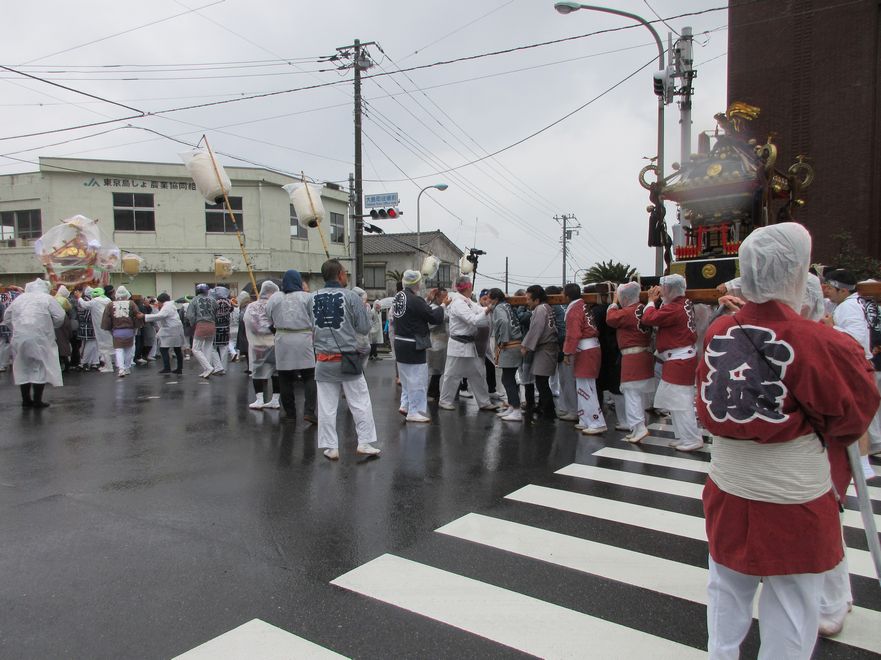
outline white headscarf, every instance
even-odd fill
[[[682,275],[676,274],[660,277],[661,297],[665,302],[685,295],[687,287],[686,279]]]
[[[25,293],[49,293],[49,283],[46,281],[38,278],[33,281],[26,284],[25,287]]]
[[[640,284],[636,282],[627,282],[629,283],[619,285],[617,288],[618,300],[621,307],[627,307],[639,301]]]
[[[130,293],[125,286],[121,285],[115,290],[115,300],[128,300],[132,297]]]
[[[742,290],[744,298],[751,302],[760,303],[776,300],[785,304],[797,312],[801,311],[807,279],[811,247],[811,237],[807,230],[798,223],[788,222],[755,229],[743,242],[739,251]]]
[[[274,283],[270,280],[265,280],[261,286],[259,294],[259,299],[267,299],[275,293],[279,291],[279,287]]]
[[[801,309],[801,316],[814,321],[819,321],[825,316],[825,302],[821,284],[819,278],[815,275],[808,273],[806,286]]]

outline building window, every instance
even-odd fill
[[[331,237],[330,242],[344,244],[344,218],[343,214],[330,212]]]
[[[306,233],[305,228],[300,225],[294,206],[291,203],[290,208],[290,238],[306,238]]]
[[[113,193],[114,231],[132,231],[155,232],[155,214],[153,194],[145,193]]]
[[[228,197],[231,208],[234,212],[234,220],[227,211],[225,203],[210,205],[212,204],[205,204],[206,216],[206,233],[235,233],[237,223],[239,231],[243,231],[242,197]]]
[[[33,210],[8,211],[0,213],[0,240],[29,239],[37,239],[42,235],[41,212],[38,208]]]
[[[386,264],[364,264],[364,287],[367,289],[386,289]]]
[[[423,285],[425,289],[441,287],[449,289],[452,285],[451,270],[451,264],[441,264],[434,278],[426,279]]]

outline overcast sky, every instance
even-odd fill
[[[422,187],[442,182],[450,185],[446,192],[428,191],[422,197],[422,231],[441,229],[462,248],[475,246],[486,251],[479,268],[488,276],[500,277],[509,256],[512,285],[558,283],[561,277],[560,228],[553,215],[574,213],[584,228],[572,241],[569,273],[609,258],[629,263],[648,275],[654,268],[653,250],[646,246],[648,199],[636,176],[656,150],[656,99],[652,91],[653,64],[590,105],[546,131],[475,165],[461,166],[526,138],[597,96],[658,56],[650,31],[627,19],[585,10],[560,16],[550,0],[313,2],[272,0],[153,0],[143,3],[53,0],[37,3],[5,3],[2,64],[146,112],[332,82],[340,84],[62,132],[0,141],[0,175],[34,170],[38,156],[178,162],[180,144],[140,129],[144,127],[194,144],[206,132],[215,149],[285,172],[301,172],[319,180],[344,181],[353,170],[352,73],[320,60],[357,39],[379,43],[368,49],[375,64],[364,76],[620,27],[635,27],[555,44],[364,80],[364,193],[399,192],[404,217],[381,223],[386,232],[416,230],[416,195]],[[128,116],[139,113],[0,70],[0,139]],[[670,28],[694,27],[697,68],[693,134],[714,128],[712,116],[726,106],[727,10],[669,20]],[[652,19],[722,7],[722,0],[610,0],[607,5]],[[667,105],[666,163],[679,160],[679,109]],[[666,46],[667,26],[654,23]],[[225,157],[227,165],[247,164]]]

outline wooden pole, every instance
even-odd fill
[[[685,294],[688,299],[695,303],[716,304],[721,295],[716,289],[688,289]],[[881,282],[865,282],[857,284],[857,292],[863,297],[881,300]],[[582,300],[588,303],[611,302],[613,294],[588,293],[582,295]],[[548,296],[548,304],[568,304],[568,299],[562,294]],[[526,305],[526,296],[508,296],[507,300],[511,305]],[[640,301],[644,303],[647,301],[647,292],[643,290],[640,294]]]
[[[245,246],[243,238],[235,217],[227,192],[223,191],[223,196],[225,205],[235,229],[240,248],[249,276],[255,295],[259,293],[254,273],[250,262],[250,258]],[[202,140],[204,141],[210,157],[218,183],[223,190],[219,168],[207,139],[204,134]]]

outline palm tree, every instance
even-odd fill
[[[636,269],[627,264],[623,264],[618,262],[613,262],[611,259],[607,262],[599,262],[588,269],[582,280],[582,284],[587,284],[607,281],[618,283],[625,283],[632,280],[638,274]]]
[[[390,280],[396,282],[401,282],[403,278],[403,272],[395,270],[390,270],[386,272],[386,281]]]

